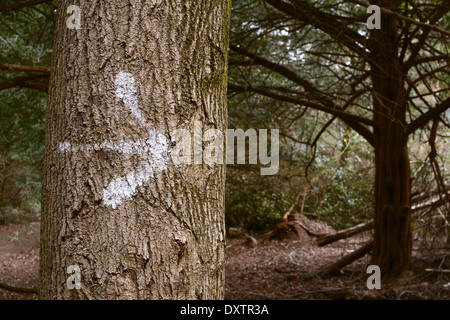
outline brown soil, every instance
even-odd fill
[[[245,239],[227,239],[226,283],[226,299],[296,299],[300,300],[319,299],[450,299],[450,273],[426,272],[425,268],[442,269],[450,269],[450,249],[425,249],[415,245],[413,256],[414,274],[405,280],[395,284],[382,284],[382,290],[368,290],[366,284],[368,276],[365,272],[369,260],[367,256],[344,268],[340,276],[327,279],[322,279],[316,275],[320,269],[358,248],[371,237],[368,233],[319,248],[311,236],[308,240],[280,241],[272,240],[258,241],[257,246],[249,246]],[[35,223],[27,226],[0,226],[0,281],[14,286],[27,287],[36,287],[38,281],[39,225]],[[0,289],[0,300],[37,299],[37,294],[16,293]]]
[[[39,252],[39,223],[33,223],[26,226],[20,225],[4,226],[0,226],[0,282],[6,283],[11,286],[28,287],[36,287],[38,282]],[[22,300],[37,299],[37,295],[28,293],[18,293],[0,289],[0,300]]]

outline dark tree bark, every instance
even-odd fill
[[[226,0],[188,0],[106,1],[60,1],[53,56],[48,105],[42,199],[42,214],[39,295],[40,299],[222,299],[224,295],[224,197],[225,164],[175,165],[170,155],[174,130],[183,128],[191,131],[195,121],[202,121],[204,129],[215,128],[223,132],[226,128],[226,92],[229,15],[230,3]],[[81,7],[81,29],[67,29],[65,11],[70,4]],[[77,265],[81,272],[81,289],[69,290],[66,284],[68,278],[67,267]]]
[[[405,88],[405,77],[398,55],[398,37],[396,19],[388,15],[382,15],[382,28],[373,30],[370,37],[371,65],[371,73],[373,85],[374,127],[375,177],[375,221],[374,244],[372,254],[371,264],[379,265],[383,278],[394,278],[400,276],[410,269],[412,238],[411,229],[411,198],[410,167],[407,142],[408,138],[406,117],[407,99]],[[379,1],[375,4],[391,9],[396,9],[401,1]]]

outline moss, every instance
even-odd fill
[[[224,265],[219,265],[218,267],[211,271],[211,275],[214,276],[219,277],[223,275],[224,267]]]

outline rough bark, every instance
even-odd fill
[[[226,99],[228,35],[230,3],[226,0],[81,1],[63,1],[59,3],[48,103],[43,184],[39,295],[40,299],[222,299],[224,295],[224,194],[225,164],[174,165],[170,155],[174,130],[182,128],[192,131],[195,121],[202,121],[204,129],[215,128],[223,132],[226,128]],[[65,11],[70,4],[81,7],[81,29],[67,29]],[[81,271],[81,289],[69,290],[66,284],[68,278],[67,267],[77,264]]]
[[[373,84],[373,90],[374,120],[376,124],[374,128],[374,142],[376,173],[375,178],[375,221],[374,243],[371,264],[379,265],[383,278],[394,278],[402,275],[410,269],[412,239],[411,232],[411,199],[410,168],[407,145],[408,138],[406,120],[407,97],[405,91],[405,77],[398,55],[397,23],[394,17],[382,14],[381,29],[371,31],[370,46],[371,55],[374,59],[371,63],[371,73]],[[396,9],[401,1],[378,1],[374,3],[392,10]]]

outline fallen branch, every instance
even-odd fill
[[[374,223],[372,219],[369,221],[365,222],[344,230],[339,231],[333,234],[323,235],[318,237],[317,242],[318,246],[323,246],[334,242],[339,240],[348,238],[354,235],[370,230],[374,227]]]
[[[450,270],[446,269],[425,269],[426,272],[435,272],[446,273],[450,273]]]
[[[8,291],[26,293],[32,293],[36,294],[38,293],[38,289],[34,287],[32,288],[21,287],[13,286],[7,284],[2,282],[0,282],[0,289],[3,289]]]
[[[259,240],[263,241],[264,240],[293,240],[308,241],[309,237],[307,232],[297,220],[291,220],[293,221],[288,221],[277,225],[272,231],[260,237]]]
[[[371,251],[373,246],[373,241],[371,241],[360,248],[349,254],[345,256],[341,259],[334,263],[324,268],[323,270],[318,273],[321,278],[327,278],[339,274],[340,270],[347,265],[363,257]]]
[[[412,201],[412,203],[419,203],[419,204],[423,201],[428,199],[433,196],[439,195],[440,194],[440,190],[436,189],[432,191],[427,191],[414,194],[411,199]],[[447,186],[445,190],[450,191],[450,186]]]
[[[445,204],[445,200],[444,202],[440,197],[437,197],[435,198],[425,202],[420,203],[416,205],[413,205],[411,209],[413,213],[415,213],[419,211],[423,211],[425,209],[431,208],[435,209],[444,204]]]
[[[368,221],[338,232],[332,234],[322,235],[317,238],[317,242],[318,246],[324,246],[342,239],[345,239],[357,234],[373,229],[374,227],[373,219]],[[428,201],[419,203],[415,205],[413,205],[411,209],[413,213],[417,214],[422,211],[429,208],[434,209],[446,203],[439,197],[437,197]]]

